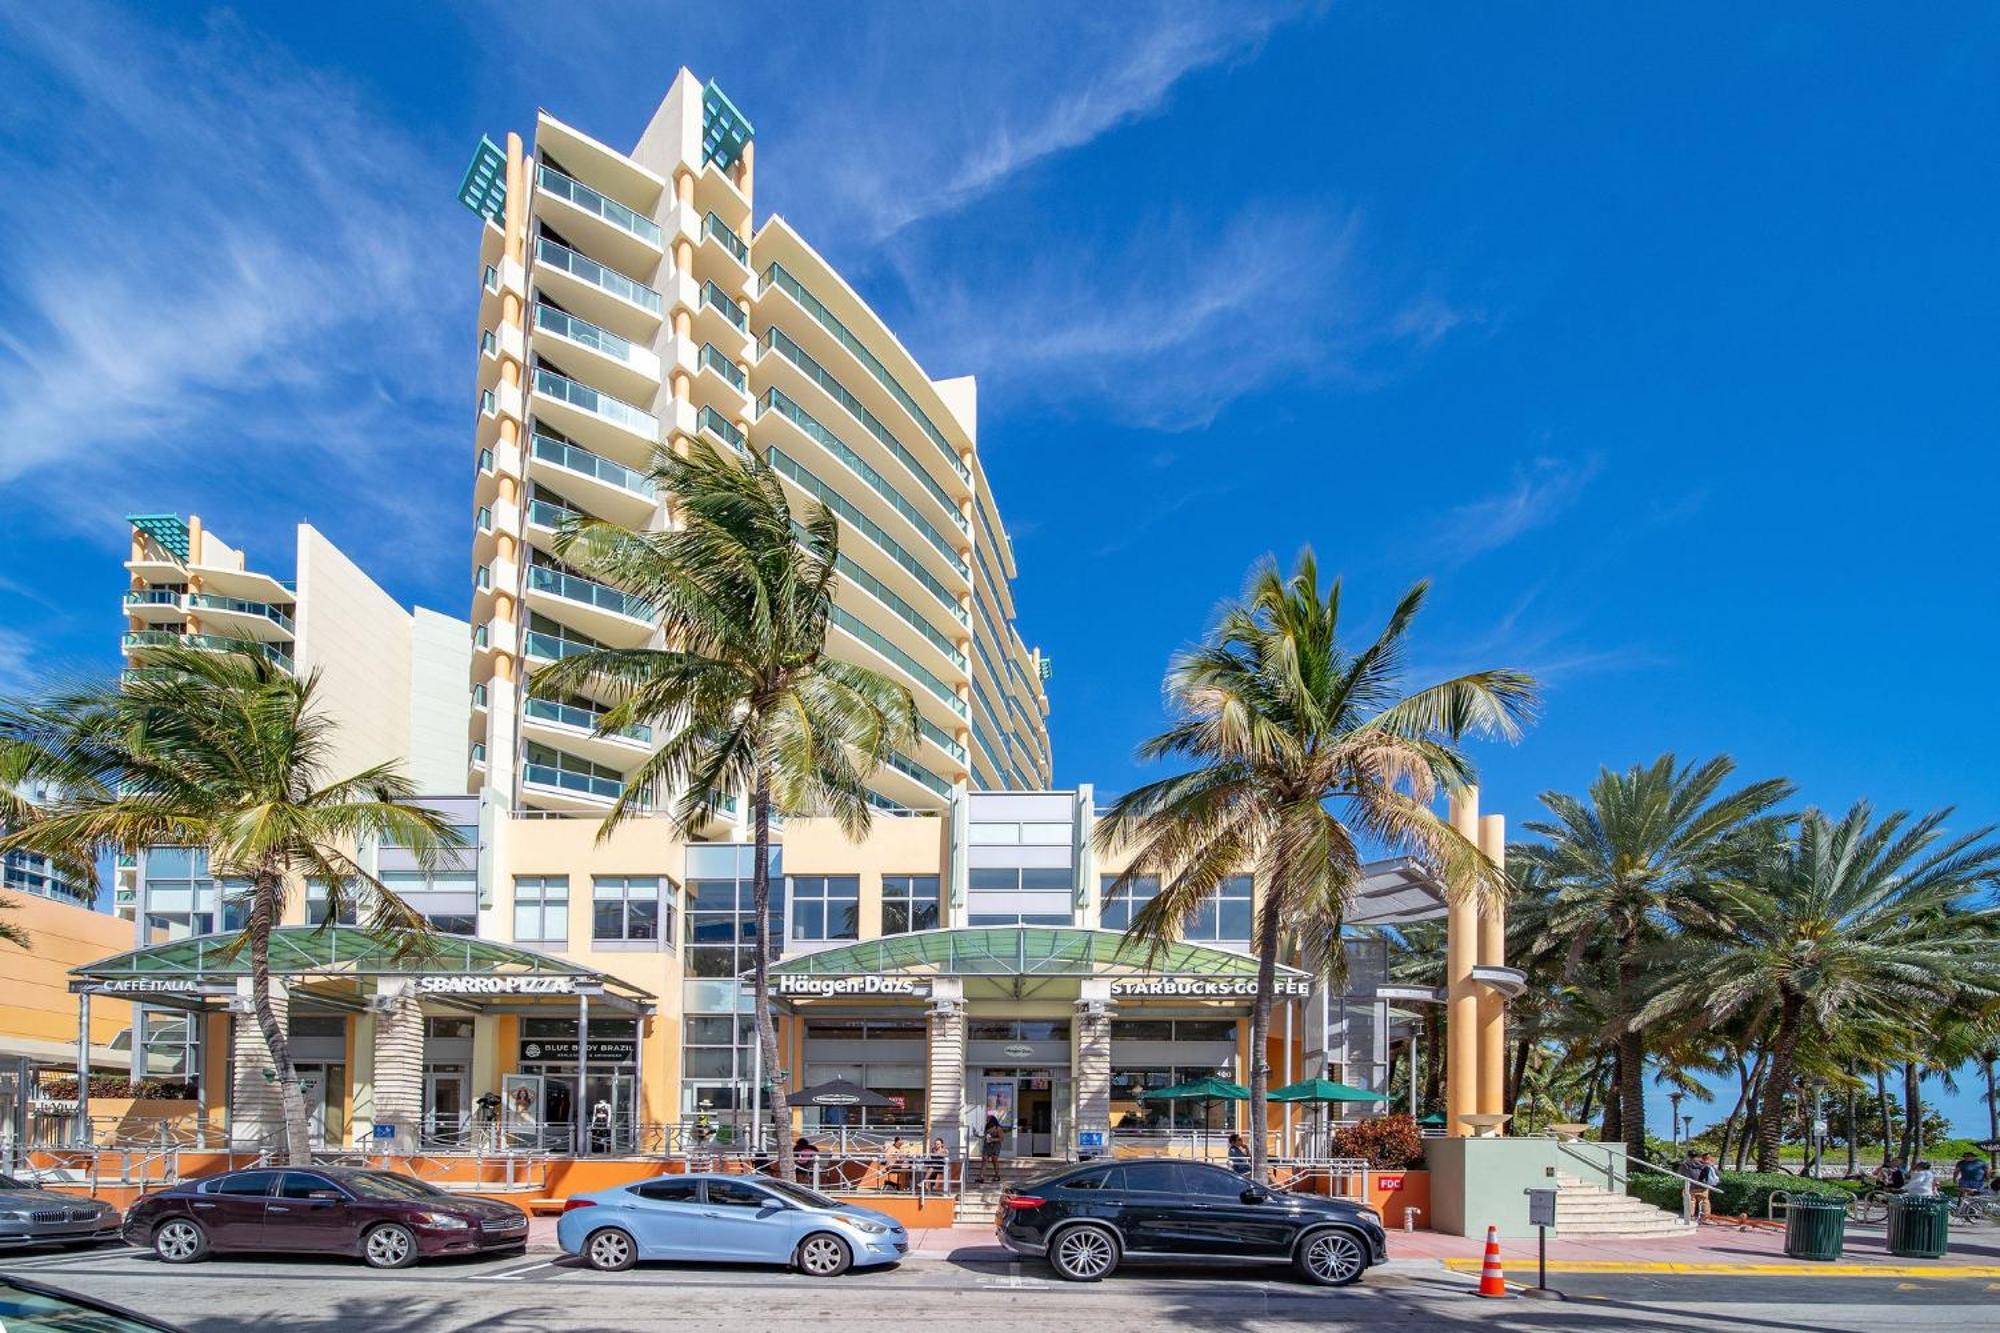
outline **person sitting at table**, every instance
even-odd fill
[[[807,1136],[800,1135],[794,1143],[792,1151],[795,1164],[800,1172],[811,1172],[819,1151],[816,1146]]]
[[[1232,1133],[1228,1136],[1227,1145],[1228,1160],[1231,1169],[1239,1174],[1247,1175],[1251,1169],[1251,1163],[1245,1139],[1238,1133]]]
[[[913,1152],[911,1146],[897,1133],[885,1149],[885,1162],[888,1178],[892,1187],[908,1185]]]

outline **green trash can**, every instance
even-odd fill
[[[1843,1256],[1846,1200],[1822,1195],[1801,1195],[1791,1198],[1788,1205],[1785,1238],[1785,1253],[1790,1258],[1821,1261],[1835,1261]]]
[[[1950,1204],[1946,1198],[1939,1196],[1899,1196],[1889,1202],[1887,1224],[1888,1247],[1891,1254],[1900,1257],[1942,1258],[1947,1253]]]

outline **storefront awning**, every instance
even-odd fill
[[[444,934],[383,934],[345,926],[288,926],[272,931],[268,951],[271,974],[296,984],[320,981],[375,981],[402,977],[418,981],[420,991],[474,998],[603,993],[634,1001],[651,1000],[651,994],[615,977],[558,957],[482,939]],[[71,970],[71,989],[153,1001],[179,996],[192,999],[224,989],[250,974],[250,959],[239,932],[229,932],[182,939],[120,954]]]
[[[1255,978],[1259,964],[1254,957],[1221,948],[1184,942],[1156,947],[1114,931],[1049,926],[951,928],[882,937],[790,957],[772,967],[773,976],[920,974],[948,976],[1094,977],[1169,977]],[[1280,964],[1276,975],[1294,981],[1309,979],[1310,973]]]

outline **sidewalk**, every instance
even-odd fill
[[[1885,1228],[1848,1225],[1842,1259],[1830,1263],[1787,1258],[1782,1227],[1754,1226],[1744,1229],[1727,1223],[1704,1225],[1694,1236],[1549,1238],[1549,1271],[1775,1276],[1786,1275],[1905,1277],[2000,1278],[2000,1233],[1989,1228],[1952,1234],[1946,1258],[1933,1260],[1896,1257],[1887,1252]],[[1484,1236],[1456,1237],[1427,1232],[1389,1232],[1389,1250],[1392,1260],[1432,1260],[1455,1272],[1478,1273],[1484,1257]],[[1533,1281],[1538,1243],[1530,1238],[1500,1241],[1502,1260],[1510,1279]]]

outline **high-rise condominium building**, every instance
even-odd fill
[[[840,588],[830,636],[835,653],[903,682],[920,708],[920,736],[870,783],[882,807],[938,812],[968,790],[1041,788],[1051,782],[1044,662],[1014,628],[1013,556],[976,448],[976,395],[971,379],[932,380],[885,325],[783,217],[754,214],[753,127],[717,88],[682,70],[631,154],[622,153],[541,112],[530,145],[511,134],[469,172],[464,197],[488,218],[482,238],[471,676],[470,782],[513,809],[588,812],[605,809],[653,745],[646,728],[595,735],[603,699],[531,699],[525,685],[536,667],[589,646],[639,647],[660,641],[645,608],[557,558],[554,539],[563,520],[584,513],[647,531],[672,527],[675,507],[645,475],[657,448],[685,451],[699,437],[770,461],[796,504],[822,502],[840,519]],[[710,834],[740,831],[741,800]]]
[[[407,611],[322,534],[306,523],[297,526],[294,574],[283,578],[251,566],[243,551],[228,545],[196,515],[133,515],[122,644],[128,667],[143,666],[150,651],[167,644],[263,655],[292,673],[318,673],[317,709],[334,722],[326,777],[344,777],[384,762],[398,762],[420,792],[444,795],[464,792],[463,744],[468,708],[462,684],[470,660],[466,622],[419,607]],[[153,925],[174,933],[200,933],[223,926],[223,904],[149,897],[139,913],[139,867],[119,865],[116,903],[121,914],[154,916]]]

